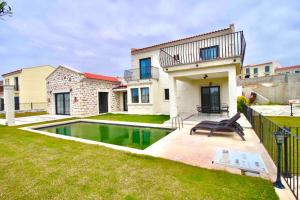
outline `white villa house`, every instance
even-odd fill
[[[123,79],[94,74],[82,73],[72,69],[61,66],[50,75],[47,80],[48,111],[53,114],[67,114],[80,116],[85,115],[94,115],[105,112],[115,112],[119,111],[126,112],[130,114],[170,114],[171,117],[192,115],[200,111],[204,113],[220,113],[224,110],[229,111],[229,115],[234,115],[237,111],[237,96],[242,94],[241,87],[237,87],[237,76],[241,72],[246,45],[245,39],[242,31],[235,32],[233,24],[227,28],[195,36],[154,45],[147,47],[131,50],[132,62],[131,69],[125,70]]]
[[[234,25],[230,25],[228,28],[195,36],[163,43],[147,47],[131,50],[132,61],[132,65],[131,69],[125,71],[124,77],[127,82],[128,104],[128,113],[141,114],[147,114],[168,113],[173,117],[183,114],[192,114],[197,112],[197,107],[201,112],[208,113],[220,113],[223,107],[229,108],[229,115],[234,115],[237,111],[237,96],[242,94],[241,88],[237,86],[237,76],[241,72],[246,45],[245,39],[242,31],[235,32]]]

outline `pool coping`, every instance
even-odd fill
[[[114,149],[128,152],[138,154],[150,155],[147,150],[149,147],[153,148],[153,146],[163,140],[164,140],[172,135],[178,131],[174,129],[169,134],[142,150],[118,145],[95,141],[76,137],[71,136],[61,135],[44,131],[38,130],[36,129],[41,128],[69,124],[80,122],[85,122],[96,123],[107,124],[118,125],[133,126],[144,127],[153,128],[168,129],[172,130],[173,129],[169,127],[162,124],[156,124],[144,123],[132,122],[116,121],[104,120],[82,119],[75,119],[73,120],[72,120],[60,122],[49,123],[40,125],[36,125],[25,127],[19,128],[19,129],[36,133],[48,136],[57,138],[62,139],[79,142],[83,143],[88,144],[98,145]]]

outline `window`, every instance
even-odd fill
[[[5,85],[9,85],[9,79],[5,79]]]
[[[217,59],[215,58],[219,57],[219,46],[211,46],[213,47],[201,48],[200,51],[200,58],[203,60],[208,60]]]
[[[131,89],[132,103],[139,103],[139,99],[138,88],[133,88]]]
[[[151,78],[151,58],[147,58],[143,59],[140,59],[140,79],[147,79]]]
[[[296,70],[295,73],[298,74],[300,73],[300,71],[298,70]]]
[[[269,75],[270,71],[270,66],[265,66],[265,74],[268,75]]]
[[[164,98],[165,100],[169,100],[169,89],[164,89]]]
[[[143,88],[141,88],[141,102],[144,103],[149,103],[149,88],[147,87]]]
[[[246,68],[246,75],[250,75],[250,68]]]
[[[270,66],[265,66],[265,70],[266,74],[268,72],[270,72]]]
[[[19,84],[18,77],[14,77],[14,87],[15,91],[19,91]]]
[[[173,57],[173,58],[175,61],[179,61],[179,54],[175,54]]]
[[[258,73],[258,68],[254,68],[254,77],[257,77]]]

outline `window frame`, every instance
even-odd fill
[[[250,69],[249,67],[245,69],[245,71],[246,73],[244,74],[249,75],[251,74]],[[249,71],[248,73],[246,72]]]
[[[15,91],[19,91],[19,77],[14,77],[14,87]]]
[[[141,96],[141,103],[150,103],[150,88],[148,87],[142,87],[140,88]],[[144,90],[148,91],[148,94],[147,92],[145,96],[143,93],[143,89]],[[146,101],[144,101],[145,99],[143,98],[146,98]]]
[[[164,91],[164,99],[165,101],[169,101],[170,97],[170,95],[169,88],[165,88]],[[168,91],[167,93],[165,92]],[[169,98],[166,98],[167,97]]]
[[[140,80],[151,79],[152,77],[151,68],[152,64],[152,60],[151,57],[149,57],[145,58],[139,59],[139,76]],[[142,75],[142,70],[143,72],[145,69],[143,70],[142,69],[142,64],[141,66],[142,61],[143,61],[145,60],[150,60],[150,66],[147,66],[149,67],[148,71],[149,70],[148,74],[144,75],[146,74]],[[146,69],[146,71],[147,71],[147,67]]]
[[[253,76],[256,77],[258,76],[258,67],[255,67],[253,70]],[[256,73],[254,72],[257,71]]]
[[[10,82],[9,78],[6,78],[5,81],[5,85],[9,85],[10,83]]]
[[[137,88],[131,88],[131,103],[139,103],[139,89]],[[136,89],[137,93],[137,96],[134,96],[134,92]],[[137,98],[137,102],[135,102],[136,99],[134,98]]]
[[[199,55],[201,60],[203,61],[207,61],[212,60],[219,58],[219,45],[213,45],[215,46],[203,47],[205,48],[200,48],[200,55]],[[215,57],[207,58],[209,57],[207,53],[206,54],[206,55],[201,52],[206,51],[210,49],[212,49],[216,48],[216,53]],[[206,56],[203,56],[204,55]]]

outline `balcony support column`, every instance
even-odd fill
[[[170,117],[173,118],[171,117],[176,117],[178,114],[177,97],[177,84],[176,80],[173,76],[169,75],[169,87],[170,97],[169,102],[170,110],[169,108],[170,112]]]
[[[11,126],[13,126],[15,123],[15,110],[14,93],[14,86],[12,85],[4,85],[4,104],[6,119],[6,125]]]
[[[229,109],[229,115],[232,116],[236,114],[237,110],[237,97],[239,94],[237,84],[236,76],[236,72],[234,68],[233,68],[228,71],[228,85]]]

